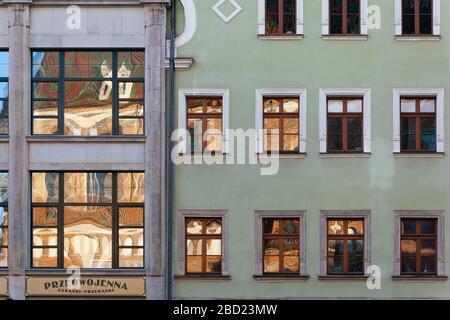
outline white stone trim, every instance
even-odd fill
[[[401,254],[400,250],[401,236],[401,218],[433,218],[437,219],[437,258],[438,262],[437,267],[437,276],[446,276],[445,263],[445,226],[444,221],[445,215],[445,211],[425,210],[410,210],[406,211],[398,210],[394,210],[394,253],[393,276],[401,276]]]
[[[299,35],[303,35],[304,33],[304,13],[303,0],[296,0],[296,34]],[[265,14],[266,0],[258,0],[258,35],[264,35],[266,34],[265,29]]]
[[[363,153],[371,153],[371,89],[367,88],[328,88],[319,90],[319,131],[320,149],[320,153],[327,153],[327,97],[338,96],[363,96]]]
[[[368,35],[368,0],[360,0],[360,35]],[[321,5],[322,35],[329,35],[329,1],[331,0],[321,0]]]
[[[196,8],[193,0],[180,0],[181,3],[184,9],[184,18],[185,22],[184,29],[183,33],[176,37],[175,41],[175,45],[177,48],[184,45],[192,39],[195,34],[197,26]]]
[[[298,153],[306,153],[307,129],[307,90],[304,88],[274,88],[272,89],[256,89],[255,106],[256,113],[255,114],[255,127],[257,134],[256,149],[257,153],[263,153],[264,148],[263,115],[263,100],[264,96],[295,96],[299,98],[299,116],[300,120],[299,125],[300,125],[299,134],[299,149]]]
[[[186,276],[185,263],[186,256],[185,255],[186,248],[185,247],[185,218],[220,218],[222,223],[222,276],[230,276],[228,252],[228,211],[224,210],[177,210],[177,229],[178,231],[176,235],[177,239],[176,243],[178,248],[177,253],[177,261],[175,275],[178,276]]]
[[[178,96],[178,129],[181,129],[185,132],[178,137],[181,145],[181,153],[183,154],[187,153],[188,148],[187,143],[188,138],[186,134],[187,125],[186,121],[187,117],[186,102],[186,96],[218,96],[222,97],[222,153],[227,154],[229,150],[229,89],[179,89]]]
[[[332,218],[340,219],[339,218],[345,219],[354,218],[364,219],[364,275],[367,275],[367,269],[371,264],[371,211],[367,210],[322,210],[320,213],[320,276],[327,276],[327,219]]]
[[[433,0],[432,7],[433,5],[433,35],[438,36],[440,35],[440,19],[441,13],[440,15],[441,7],[440,0]],[[395,35],[398,36],[402,35],[402,0],[395,0]]]
[[[393,153],[399,153],[401,149],[400,144],[400,96],[425,96],[436,97],[436,152],[440,153],[444,153],[444,88],[394,88],[393,91]]]
[[[255,276],[263,276],[263,249],[262,245],[263,229],[262,220],[265,218],[272,218],[277,219],[294,218],[300,220],[299,239],[300,254],[299,269],[299,275],[304,276],[307,274],[306,255],[306,210],[269,210],[265,211],[255,211],[255,252],[256,256],[255,263]]]

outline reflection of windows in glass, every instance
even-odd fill
[[[9,53],[5,51],[0,51],[0,135],[8,134],[9,130],[8,118],[9,110],[8,102],[9,96],[9,86],[8,82],[9,70]]]
[[[433,32],[433,10],[432,6],[433,0],[402,0],[402,33],[405,35],[431,35]]]
[[[32,172],[32,266],[39,268],[66,268],[70,267],[89,268],[144,268],[144,197],[143,188],[144,173],[132,172],[119,173],[111,172]]]
[[[299,271],[300,252],[299,235],[299,219],[278,219],[266,218],[262,220],[263,224],[263,274],[283,274],[298,273]]]
[[[401,97],[400,104],[400,138],[401,152],[436,152],[436,97]]]
[[[264,151],[269,152],[278,152],[283,153],[298,152],[299,146],[299,98],[281,97],[265,97],[263,100],[264,135]]]
[[[4,172],[0,172],[0,268],[4,268],[8,266],[8,173]]]
[[[296,0],[266,0],[265,16],[266,26],[266,34],[274,35],[279,34],[296,34]]]
[[[222,114],[223,110],[222,99],[221,97],[186,97],[187,111],[187,128],[190,134],[191,152],[201,152],[206,150],[212,153],[219,152],[222,150]]]
[[[401,274],[407,275],[428,274],[436,274],[437,270],[437,219],[422,219],[402,218],[401,223]]]
[[[360,0],[329,0],[329,10],[330,28],[329,32],[331,35],[336,34],[360,34]]]
[[[346,97],[342,98],[336,97],[328,97],[327,102],[327,152],[363,152],[363,98],[355,97]]]
[[[186,274],[221,274],[222,270],[222,222],[220,218],[186,218],[185,223],[185,233],[186,237],[185,241],[186,245]]]
[[[327,219],[327,273],[331,275],[336,274],[363,274],[364,244],[364,219],[336,219]]]
[[[33,77],[33,134],[55,134],[77,136],[127,135],[144,135],[144,51],[138,51],[34,51],[33,56],[33,63],[32,67]]]

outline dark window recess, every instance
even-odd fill
[[[433,35],[433,15],[432,0],[402,0],[402,33],[405,35]]]
[[[330,35],[357,35],[361,33],[360,26],[360,0],[329,0],[329,31]]]
[[[271,35],[292,34],[296,34],[296,0],[266,0],[266,6],[265,10],[266,14],[265,18],[266,24],[266,34]]]

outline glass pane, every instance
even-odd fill
[[[278,118],[265,118],[264,121],[264,129],[267,130],[267,134],[279,134],[280,129],[279,124],[280,126],[280,122]]]
[[[298,234],[299,232],[299,223],[298,219],[265,219],[263,220],[264,228],[264,233],[269,234]]]
[[[342,113],[343,111],[343,101],[341,100],[328,100],[328,112],[333,113]]]
[[[434,117],[432,118],[421,118],[421,133],[424,134],[435,134],[436,132],[436,121]]]
[[[108,81],[98,82],[100,81],[65,81],[64,113],[65,135],[86,136],[112,135],[112,82]]]
[[[279,100],[275,99],[265,99],[264,102],[264,113],[278,113],[280,110],[280,105]]]
[[[33,210],[33,226],[47,226],[47,227],[51,226],[56,227],[57,225],[57,218],[58,208],[54,207],[34,207]]]
[[[433,99],[421,99],[420,102],[420,112],[435,112],[435,102],[437,102]]]
[[[143,116],[144,114],[144,105],[142,102],[124,101],[120,101],[119,104],[119,116]]]
[[[33,172],[32,175],[32,202],[58,202],[59,188],[59,174],[56,172]]]
[[[283,111],[289,113],[297,113],[298,111],[299,104],[299,100],[297,99],[284,99],[283,107]]]
[[[3,268],[8,266],[8,249],[6,248],[0,248],[0,267]]]
[[[278,12],[273,14],[266,12],[266,34],[274,34],[281,33],[281,31],[279,27],[279,17]]]
[[[67,203],[108,203],[112,201],[112,173],[102,172],[75,172],[71,173],[64,173],[64,201]]]
[[[55,78],[59,76],[59,52],[45,52],[41,51],[32,53],[33,65],[32,69],[33,77],[38,78]]]
[[[362,107],[363,103],[362,100],[348,100],[347,103],[347,112],[352,113],[361,113],[362,111]]]
[[[201,152],[203,148],[202,149],[203,141],[203,137],[202,120],[198,119],[188,119],[188,130],[190,135],[189,136],[190,141],[191,149],[190,151],[195,152]]]
[[[57,101],[35,101],[33,104],[33,115],[36,116],[57,116],[58,114],[58,105]]]
[[[339,256],[344,254],[344,240],[328,240],[328,255],[331,256]]]
[[[436,220],[434,219],[423,219],[425,220],[421,220],[421,234],[435,234],[436,232]]]
[[[422,118],[420,119],[421,123],[420,125],[421,129],[421,150],[424,151],[435,151],[436,149],[436,121],[434,117],[432,118]]]
[[[112,78],[112,52],[80,51],[69,51],[65,53],[65,76],[71,78],[91,78],[95,77],[100,78]]]
[[[433,134],[422,134],[420,138],[421,147],[421,151],[435,152],[436,150],[436,136]]]
[[[221,271],[221,257],[219,256],[210,256],[206,257],[206,272],[216,273],[220,273]]]
[[[0,247],[3,246],[8,246],[8,233],[9,233],[7,228],[0,228]]]
[[[354,255],[349,255],[348,258],[348,272],[357,273],[362,273],[364,272],[363,265],[363,257],[361,254],[358,254]]]
[[[272,255],[278,256],[279,254],[279,241],[277,240],[264,240],[264,255],[267,256],[274,256]]]
[[[64,267],[95,268],[112,268],[112,208],[107,206],[66,206],[64,209],[64,248],[65,252]]]
[[[350,34],[359,34],[360,32],[360,18],[359,14],[348,14],[347,19],[347,33]]]
[[[144,85],[143,83],[123,82],[119,82],[118,88],[119,90],[119,99],[143,99],[144,97]]]
[[[414,256],[402,256],[401,259],[401,272],[404,273],[412,273],[416,272],[416,257]]]
[[[216,151],[220,151],[222,147],[222,119],[207,119],[207,130],[205,133],[205,139],[207,144],[206,149],[207,150]]]
[[[436,257],[434,256],[422,256],[421,259],[421,272],[428,273],[436,273]]]
[[[299,123],[298,119],[285,118],[284,120],[283,118],[283,127],[285,135],[287,133],[294,134],[298,133],[299,129]]]
[[[359,13],[360,11],[359,7],[360,1],[361,0],[347,0],[347,12],[350,13]]]
[[[54,134],[58,132],[58,119],[56,118],[34,118],[33,121],[33,134]]]
[[[415,134],[402,134],[401,137],[401,150],[404,151],[415,151],[416,149],[416,138]]]
[[[0,98],[8,98],[9,94],[9,86],[8,82],[0,82]]]
[[[203,240],[199,239],[187,239],[186,242],[186,254],[189,256],[195,255],[199,255],[201,256],[203,251],[202,244]]]
[[[343,130],[343,119],[341,118],[328,118],[327,125],[327,132],[331,134],[333,134],[337,133],[342,134]]]
[[[4,77],[7,78],[9,74],[9,53],[6,51],[0,51],[0,77]]]
[[[332,14],[330,18],[330,34],[341,34],[343,33],[343,29],[342,25],[343,23],[342,19],[342,15],[338,14]]]
[[[332,257],[329,257],[328,260],[328,273],[343,273],[344,271],[344,260],[342,256],[336,256]]]
[[[7,202],[8,200],[8,173],[6,172],[0,172],[0,202]]]
[[[340,235],[344,234],[344,221],[338,220],[328,220],[328,234],[333,235]]]
[[[207,249],[206,255],[211,256],[220,256],[222,251],[221,249],[222,243],[223,242],[219,239],[208,239],[206,245],[207,245]]]
[[[57,248],[35,248],[32,250],[33,258],[33,262],[32,260],[33,267],[42,268],[49,267],[47,268],[52,268],[57,267]]]
[[[141,51],[124,51],[122,52],[118,52],[118,78],[144,78],[145,52]]]
[[[119,268],[143,268],[144,266],[144,260],[143,251],[142,249],[134,248],[122,248],[120,249],[119,250]]]
[[[363,229],[364,231],[364,221],[360,220],[348,220],[347,223],[348,223],[347,228],[347,234],[350,235],[360,235],[364,234]]]
[[[0,227],[4,227],[8,225],[8,208],[6,207],[0,207]]]
[[[431,14],[432,12],[432,0],[420,0],[420,13],[422,14],[426,13]]]
[[[347,150],[349,151],[358,152],[362,152],[363,150],[362,134],[348,134],[347,137]]]
[[[127,208],[123,207],[119,207],[119,226],[143,226],[144,222],[144,208],[138,207],[131,207]]]
[[[417,233],[416,226],[416,220],[410,219],[403,219],[401,220],[402,228],[402,234],[415,234]]]
[[[140,244],[139,242],[144,236],[143,232],[143,228],[120,228],[119,231],[119,243],[124,246],[139,246]]]
[[[129,119],[125,119],[121,118],[123,119],[119,119],[119,134],[126,135],[143,135],[144,131],[144,120],[141,118]]]
[[[402,19],[402,33],[406,35],[407,34],[415,34],[415,19],[414,14],[403,14]]]
[[[404,113],[412,113],[416,112],[416,100],[414,99],[401,99],[401,112]]]
[[[189,234],[202,234],[202,221],[200,220],[187,220],[186,226],[188,235]]]
[[[3,117],[7,117],[8,115],[8,101],[3,100],[1,101],[0,102],[0,116]]]
[[[207,113],[222,113],[222,99],[217,98],[215,99],[208,99],[205,104]]]
[[[421,247],[420,254],[423,255],[435,255],[436,253],[436,241],[434,240],[421,240]]]
[[[186,272],[189,273],[201,273],[202,271],[202,257],[200,256],[187,256],[186,259]]]
[[[283,151],[298,151],[298,144],[299,146],[298,139],[298,135],[284,135],[283,142]]]
[[[283,20],[284,24],[283,29],[283,33],[291,34],[295,33],[296,29],[296,0],[284,0],[283,3]]]
[[[341,13],[342,11],[342,0],[331,0],[330,3],[330,11],[333,13]]]
[[[0,118],[0,134],[8,134],[9,126],[8,122],[8,118]]]
[[[56,228],[33,228],[33,246],[44,246],[57,245],[57,235],[58,233]]]
[[[364,244],[363,240],[348,240],[347,242],[348,250],[348,254],[351,255],[362,255],[363,253]]]
[[[36,99],[58,99],[58,83],[56,82],[41,82],[37,83],[33,83],[33,97]]]
[[[297,256],[287,256],[283,257],[283,272],[299,272],[299,257]]]
[[[297,239],[291,238],[293,239],[287,239],[283,240],[283,254],[286,256],[298,256],[299,254],[299,240]]]
[[[118,188],[118,202],[129,202],[140,203],[144,202],[145,194],[144,196],[145,184],[145,174],[142,172],[130,172],[126,173],[117,173],[118,181],[117,180]]]
[[[401,240],[401,253],[404,254],[412,255],[416,254],[417,249],[417,245],[415,240]]]
[[[415,10],[415,0],[402,0],[402,12],[404,13],[413,14]]]
[[[206,227],[206,233],[209,234],[221,234],[222,229],[220,221],[215,220],[208,223]]]
[[[420,15],[420,34],[431,34],[433,33],[433,29],[432,16],[431,14],[428,14],[424,15]]]
[[[265,255],[264,258],[264,272],[269,273],[276,273],[280,272],[279,263],[279,256],[271,256]]]

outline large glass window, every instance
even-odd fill
[[[144,268],[144,172],[32,172],[32,266],[39,268],[67,268],[71,267],[86,268]]]
[[[432,0],[402,0],[402,30],[403,34],[408,35],[429,35],[433,34],[433,15]]]
[[[330,2],[329,6],[330,10],[330,28],[329,32],[331,35],[336,34],[360,34],[360,0],[329,0]]]
[[[266,0],[266,20],[266,34],[270,35],[283,34],[296,34],[296,0]]]
[[[8,173],[0,172],[0,268],[4,268],[8,266]]]
[[[8,106],[9,92],[9,84],[8,80],[9,74],[9,53],[5,51],[0,51],[0,135],[4,135],[8,134],[9,130],[8,119],[9,110]]]
[[[91,136],[122,135],[144,135],[144,51],[33,51],[32,68],[33,81],[32,112],[33,116],[32,129],[33,134],[44,135]]]

